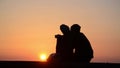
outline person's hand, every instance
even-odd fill
[[[59,34],[58,34],[54,36],[56,37],[54,38],[61,38],[63,36]]]

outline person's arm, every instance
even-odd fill
[[[57,38],[56,47],[56,53],[59,53],[61,44],[62,36],[63,35],[58,34],[56,35],[55,36],[56,40]]]
[[[59,39],[63,36],[62,35],[58,34],[54,36],[56,37],[55,38]]]

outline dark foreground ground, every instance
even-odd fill
[[[0,68],[120,68],[120,63],[91,63],[87,64],[75,63],[63,63],[65,62],[59,63],[48,63],[42,62],[28,61],[0,61]]]

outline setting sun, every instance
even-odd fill
[[[47,57],[46,54],[41,54],[40,57],[40,61],[44,62],[47,61]]]

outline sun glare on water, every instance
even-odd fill
[[[40,61],[45,62],[47,61],[47,57],[46,54],[41,54],[40,57]]]

